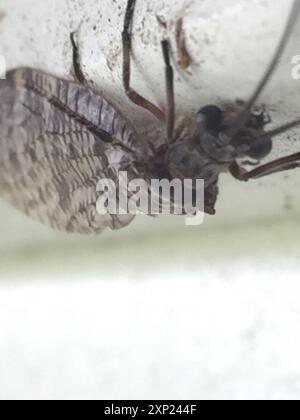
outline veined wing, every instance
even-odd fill
[[[136,164],[141,162],[145,153],[144,147],[131,125],[103,98],[82,86],[54,77],[42,72],[26,68],[22,68],[8,72],[6,80],[0,82],[0,195],[19,210],[38,221],[60,230],[79,233],[99,233],[107,227],[118,229],[129,224],[134,216],[98,215],[96,208],[97,196],[96,187],[99,179],[117,177],[118,170],[128,170],[136,173]]]

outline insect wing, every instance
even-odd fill
[[[122,228],[130,223],[134,216],[107,215],[101,216],[97,211],[96,206],[98,195],[96,190],[99,179],[117,177],[118,170],[134,169],[144,150],[140,152],[141,145],[132,127],[117,111],[100,96],[77,84],[62,80],[38,71],[24,68],[9,72],[6,79],[0,82],[0,195],[14,206],[32,218],[59,230],[80,233],[100,233],[107,227],[114,229]]]

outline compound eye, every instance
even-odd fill
[[[208,105],[210,106],[206,106],[200,110],[197,114],[197,119],[200,125],[201,124],[207,130],[213,132],[219,132],[221,128],[221,126],[223,122],[223,112],[219,107],[212,105]]]
[[[250,158],[257,160],[261,160],[268,156],[270,153],[272,149],[272,140],[270,139],[262,139],[264,140],[259,140],[255,142],[251,145],[249,150],[247,153]]]

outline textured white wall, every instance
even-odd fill
[[[272,0],[189,0],[139,0],[137,4],[137,11],[134,24],[134,40],[135,70],[133,74],[133,84],[138,90],[160,104],[165,104],[164,81],[160,42],[165,35],[172,41],[175,64],[178,59],[175,40],[175,22],[183,12],[188,51],[194,61],[187,74],[177,66],[176,77],[176,88],[178,112],[194,112],[207,103],[221,103],[239,98],[246,99],[253,90],[267,65],[282,33],[292,1]],[[20,65],[27,65],[48,71],[59,76],[70,77],[71,55],[69,32],[78,28],[85,72],[97,89],[110,99],[136,124],[140,126],[141,133],[156,128],[156,123],[148,114],[130,104],[124,95],[121,82],[121,34],[126,0],[83,1],[79,0],[55,0],[39,2],[35,0],[0,0],[1,21],[0,26],[0,52],[7,58],[8,68]],[[222,176],[220,198],[217,206],[218,216],[209,222],[213,224],[243,220],[276,217],[290,217],[292,213],[297,214],[300,207],[298,171],[282,175],[276,175],[267,180],[251,182],[247,185],[238,183],[229,176]],[[300,53],[299,36],[295,34],[281,66],[261,100],[268,105],[275,125],[299,115],[300,82],[291,78],[291,58]],[[299,149],[299,129],[275,141],[274,156],[280,156]],[[157,22],[157,15],[167,23],[168,29],[164,30]],[[243,203],[242,211],[239,203]]]

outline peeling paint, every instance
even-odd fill
[[[181,67],[183,70],[187,70],[190,66],[192,63],[192,59],[188,51],[186,43],[186,33],[183,25],[184,19],[185,18],[181,17],[177,20],[176,25],[176,38],[177,46],[179,57],[179,63]]]

